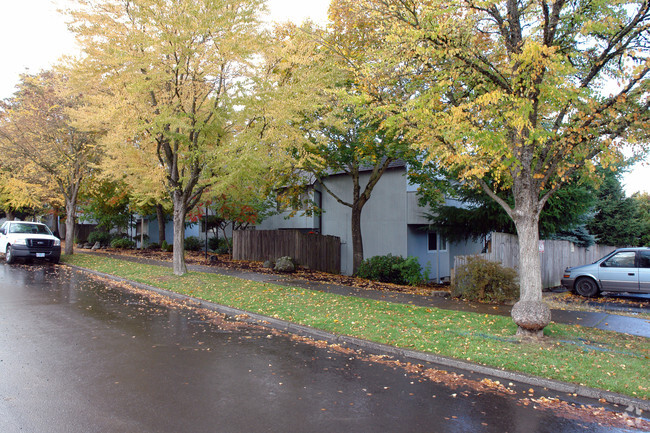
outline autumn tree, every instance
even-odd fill
[[[167,190],[166,173],[165,167],[160,164],[157,152],[153,151],[152,147],[147,145],[147,137],[139,135],[124,141],[124,137],[133,132],[127,124],[111,125],[110,129],[106,129],[102,140],[106,144],[95,188],[89,191],[91,202],[95,197],[99,198],[105,192],[100,189],[111,185],[120,185],[120,196],[126,193],[124,209],[144,215],[155,215],[158,223],[158,239],[161,244],[166,240],[165,227],[173,208],[170,195]],[[103,203],[97,203],[99,210]]]
[[[206,232],[212,232],[217,239],[221,233],[229,254],[232,254],[232,239],[227,235],[237,230],[244,230],[252,225],[258,224],[272,212],[273,203],[267,198],[255,193],[251,194],[251,191],[242,191],[232,190],[227,193],[223,193],[216,196],[208,192],[205,196],[210,198],[199,205],[190,213],[190,222],[203,222]]]
[[[96,179],[95,184],[81,195],[81,208],[85,218],[95,221],[99,230],[107,233],[114,229],[122,229],[128,227],[130,213],[129,206],[130,198],[126,183],[109,180],[102,180]]]
[[[85,64],[96,98],[97,114],[94,118],[109,131],[123,131],[106,144],[125,143],[154,155],[164,171],[165,187],[173,205],[174,240],[173,271],[179,276],[187,271],[184,258],[184,229],[187,212],[199,202],[202,192],[214,181],[211,177],[213,157],[227,147],[234,133],[233,113],[239,88],[258,41],[258,13],[262,8],[262,0],[112,0],[92,1],[80,0],[80,7],[71,13],[74,21],[72,26],[85,53]]]
[[[39,174],[39,170],[34,168],[34,164],[26,163],[30,166],[25,166],[26,161],[9,159],[5,158],[0,164],[0,207],[6,214],[7,220],[13,220],[18,212],[30,210],[40,210],[47,206],[62,206],[62,202],[56,198],[56,194],[49,185],[45,185],[41,183],[42,178]]]
[[[298,186],[314,182],[341,205],[350,209],[350,229],[353,251],[353,273],[357,270],[364,258],[361,219],[363,209],[382,176],[391,165],[411,151],[401,134],[384,122],[386,116],[370,109],[371,99],[364,96],[359,90],[365,77],[361,73],[361,66],[369,60],[365,49],[378,46],[383,42],[371,36],[369,23],[341,8],[335,2],[329,11],[333,22],[325,29],[320,29],[309,22],[298,28],[290,25],[278,29],[276,45],[285,49],[278,57],[270,60],[277,85],[276,99],[290,102],[289,107],[281,107],[287,117],[279,116],[285,129],[294,129],[286,136],[292,140],[287,150],[294,158],[283,184]],[[328,187],[326,178],[333,174],[342,175],[349,179],[349,189],[338,192]],[[299,195],[302,188],[292,188]]]
[[[512,309],[520,334],[540,335],[550,319],[550,310],[541,300],[541,269],[538,249],[540,213],[548,201],[571,177],[589,174],[597,163],[606,167],[619,160],[621,147],[626,143],[643,152],[646,144],[650,114],[648,108],[648,31],[650,7],[648,1],[577,0],[570,2],[563,0],[522,2],[514,0],[478,2],[467,0],[363,0],[346,2],[356,13],[373,15],[376,25],[386,34],[386,44],[375,58],[384,60],[366,64],[367,75],[381,78],[391,75],[408,84],[411,96],[398,104],[388,99],[382,110],[394,113],[394,122],[400,122],[416,145],[429,150],[430,158],[442,166],[456,170],[462,182],[475,184],[500,205],[514,222],[519,240],[520,301]],[[513,200],[510,204],[497,193],[504,189],[511,189]]]
[[[74,227],[76,216],[77,201],[82,184],[87,177],[99,155],[94,134],[78,129],[71,120],[71,112],[86,104],[83,96],[70,87],[68,76],[60,72],[49,71],[33,76],[23,75],[15,95],[3,104],[0,125],[0,143],[3,153],[3,161],[12,163],[10,177],[32,194],[44,201],[49,194],[52,206],[64,203],[66,212],[65,254],[72,254],[74,243]]]

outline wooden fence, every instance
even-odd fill
[[[578,247],[569,241],[553,240],[544,240],[540,246],[540,254],[542,273],[542,286],[546,288],[559,286],[562,275],[566,267],[582,265],[592,263],[615,249],[616,247],[596,245],[586,248]],[[499,262],[504,266],[518,269],[519,260],[518,239],[515,235],[500,233],[492,233],[488,253],[477,255],[491,261]],[[469,256],[455,256],[454,261],[454,268],[463,264]]]
[[[239,230],[233,232],[233,259],[238,260],[265,261],[269,260],[273,261],[284,256],[291,256],[297,264],[306,268],[331,273],[340,274],[341,268],[341,247],[340,238],[333,236],[328,236],[312,233],[304,233],[297,230]]]

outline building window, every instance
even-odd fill
[[[447,251],[447,243],[445,238],[444,238],[436,232],[428,232],[428,252],[439,251]]]

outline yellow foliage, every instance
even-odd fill
[[[25,208],[59,207],[75,202],[81,183],[98,155],[92,135],[74,127],[70,121],[69,113],[83,103],[83,98],[70,87],[68,75],[55,71],[47,71],[34,76],[23,75],[17,92],[3,107],[0,117],[0,148],[4,156],[2,163],[3,173],[3,192],[5,205],[16,209]]]

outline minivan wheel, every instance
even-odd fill
[[[583,277],[578,279],[575,284],[575,289],[576,293],[582,296],[587,297],[594,297],[598,295],[599,289],[596,283],[593,279],[587,277]]]

